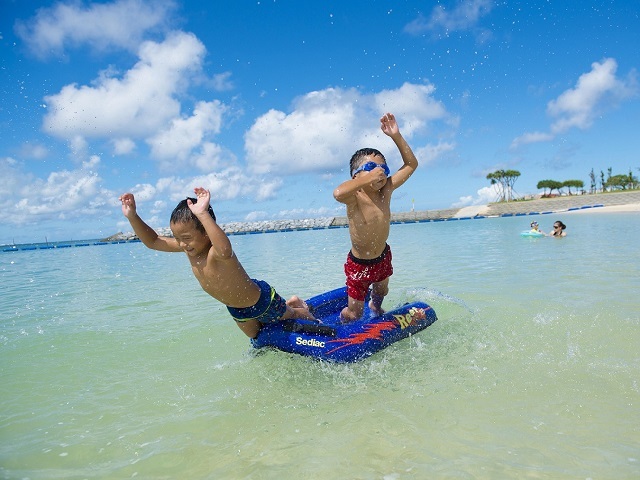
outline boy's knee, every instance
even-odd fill
[[[291,297],[286,301],[287,305],[291,307],[304,307],[304,303],[301,298],[295,295]]]
[[[236,323],[243,333],[250,338],[256,338],[260,332],[261,326],[260,322],[252,318],[251,320],[240,322],[236,320]]]

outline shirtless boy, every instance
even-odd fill
[[[241,330],[250,338],[255,338],[258,334],[262,324],[292,318],[300,318],[313,319],[306,304],[299,297],[293,296],[286,303],[267,282],[254,280],[250,278],[235,255],[228,237],[216,222],[215,214],[210,206],[210,192],[201,187],[194,188],[197,199],[188,198],[177,205],[171,216],[170,222],[173,238],[159,235],[137,215],[134,194],[124,193],[120,198],[123,213],[130,223],[137,236],[147,248],[167,252],[185,252],[189,260],[194,274],[204,291],[225,305]]]
[[[383,313],[382,306],[383,299],[388,293],[389,278],[393,273],[391,252],[387,242],[390,229],[390,202],[393,191],[405,183],[418,167],[418,162],[411,149],[401,134],[395,118],[390,112],[380,118],[382,131],[393,140],[400,152],[403,162],[402,167],[391,176],[384,156],[378,150],[369,148],[358,150],[352,157],[350,163],[351,179],[343,183],[334,190],[334,199],[345,204],[349,223],[349,229],[352,245],[344,267],[347,280],[348,306],[341,311],[341,318],[346,322],[356,320],[362,316],[365,298],[369,288],[372,284],[370,308],[375,314]]]

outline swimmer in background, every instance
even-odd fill
[[[531,228],[530,233],[539,233],[537,234],[546,235],[539,229],[539,225],[538,222],[534,221],[532,223],[531,221],[530,228]]]
[[[553,227],[553,231],[548,234],[548,236],[555,237],[565,237],[566,235],[566,231],[565,233],[566,226],[563,222],[559,221],[555,221]]]
[[[193,190],[198,198],[188,198],[180,202],[171,214],[170,225],[173,237],[160,236],[138,216],[134,195],[128,192],[120,196],[123,214],[129,221],[135,233],[144,245],[150,249],[168,252],[184,252],[189,260],[193,273],[204,291],[225,305],[238,326],[249,338],[256,338],[263,323],[275,322],[291,318],[314,319],[305,302],[295,295],[286,302],[267,282],[251,279],[236,256],[229,239],[217,223],[215,215],[210,205],[210,192],[199,186]]]

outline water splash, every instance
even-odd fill
[[[473,314],[478,313],[466,304],[463,300],[429,287],[412,287],[412,288],[405,289],[401,296],[403,301],[398,305],[408,302],[422,301],[429,304],[440,302],[444,302],[447,304],[459,306],[461,307],[469,313]]]

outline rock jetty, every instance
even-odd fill
[[[316,229],[323,229],[340,227],[344,225],[334,225],[334,217],[324,217],[322,218],[291,220],[273,220],[253,222],[232,222],[219,224],[225,233],[229,235],[236,235],[262,233],[281,232]],[[127,241],[136,240],[137,236],[132,232],[120,232],[105,239],[105,241]],[[164,227],[155,230],[159,235],[166,236],[173,236],[169,227]]]
[[[560,213],[573,210],[595,207],[640,204],[640,191],[621,192],[600,194],[565,196],[560,197],[495,203],[472,207],[392,213],[391,223],[405,223],[454,220],[469,218],[482,218],[496,216],[529,215],[545,213]],[[343,216],[293,220],[269,220],[254,222],[232,222],[220,224],[221,228],[229,235],[235,235],[293,231],[314,229],[341,228],[348,226],[347,217]],[[103,241],[129,241],[138,239],[133,232],[126,233],[120,232],[109,237]],[[158,234],[166,236],[172,236],[171,230],[167,227],[157,229]]]

